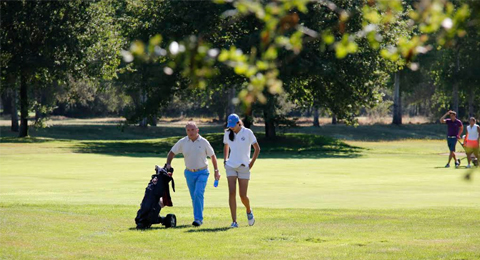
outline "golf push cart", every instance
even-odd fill
[[[169,182],[172,182],[172,188],[175,193],[175,186],[173,178],[171,176],[174,170],[172,167],[167,172],[166,165],[162,168],[155,166],[155,174],[151,176],[151,179],[145,190],[145,194],[142,201],[135,220],[137,230],[138,229],[143,229],[150,228],[152,224],[161,224],[168,228],[169,227],[176,227],[176,216],[173,214],[169,214],[164,217],[159,216],[162,207],[167,206],[173,206],[170,195],[169,186]]]

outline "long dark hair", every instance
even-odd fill
[[[233,142],[235,138],[235,135],[233,130],[229,129],[226,131],[229,131],[229,137],[230,141],[231,141]],[[243,126],[243,124],[242,120],[238,120],[240,121],[238,123],[241,125],[239,126]]]

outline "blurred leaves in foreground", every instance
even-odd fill
[[[215,0],[216,3],[231,6],[230,10],[224,12],[223,17],[230,24],[253,15],[258,23],[260,45],[252,45],[250,49],[244,51],[236,46],[217,48],[204,39],[193,36],[164,43],[160,34],[155,35],[146,43],[139,41],[133,42],[130,49],[122,52],[125,62],[131,62],[135,59],[145,62],[157,62],[164,63],[164,73],[169,76],[176,70],[180,70],[183,76],[189,78],[191,87],[205,88],[208,79],[216,75],[220,64],[230,67],[235,74],[245,77],[246,81],[238,97],[249,107],[253,102],[267,103],[266,93],[274,95],[284,91],[283,83],[279,74],[279,52],[288,52],[299,56],[306,40],[320,39],[324,49],[334,49],[338,59],[342,59],[359,51],[358,41],[366,40],[374,49],[378,49],[382,57],[393,62],[399,61],[414,70],[418,69],[418,64],[414,62],[417,55],[424,54],[431,50],[434,44],[441,46],[453,46],[458,38],[465,37],[467,22],[471,14],[468,4],[463,4],[456,7],[452,2],[445,0],[424,0],[409,4],[400,0],[367,0],[361,9],[362,17],[360,30],[348,33],[351,22],[352,13],[337,6],[336,1],[320,0],[316,1],[304,0],[280,1],[239,0],[233,1]],[[299,16],[308,12],[308,5],[313,3],[325,6],[338,17],[338,22],[328,29],[306,28]],[[393,27],[399,22],[404,23],[415,30],[415,36],[400,36],[393,42],[385,44],[383,33]]]

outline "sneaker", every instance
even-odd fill
[[[194,220],[196,221],[193,221],[192,225],[197,227],[202,225],[203,223],[203,222],[199,220]]]
[[[254,217],[253,212],[249,213],[247,213],[248,224],[251,226],[253,226],[255,222],[255,218]]]
[[[460,164],[459,162],[455,162],[455,168],[459,168]]]
[[[445,168],[449,168],[451,166],[448,164],[446,164]]]
[[[471,168],[471,165],[469,164],[465,167],[467,168]]]
[[[229,227],[232,228],[238,228],[238,226],[237,222],[232,222],[231,226]]]

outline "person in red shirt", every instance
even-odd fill
[[[460,139],[460,136],[463,132],[463,123],[459,120],[457,119],[456,115],[457,115],[455,111],[450,110],[444,115],[440,118],[440,122],[442,123],[446,123],[448,127],[447,138],[447,142],[450,152],[448,162],[446,166],[444,167],[448,168],[450,167],[450,163],[452,158],[454,159],[456,168],[458,168],[460,164],[460,160],[456,158],[455,151],[456,144],[458,139]],[[448,115],[451,118],[445,119]]]

